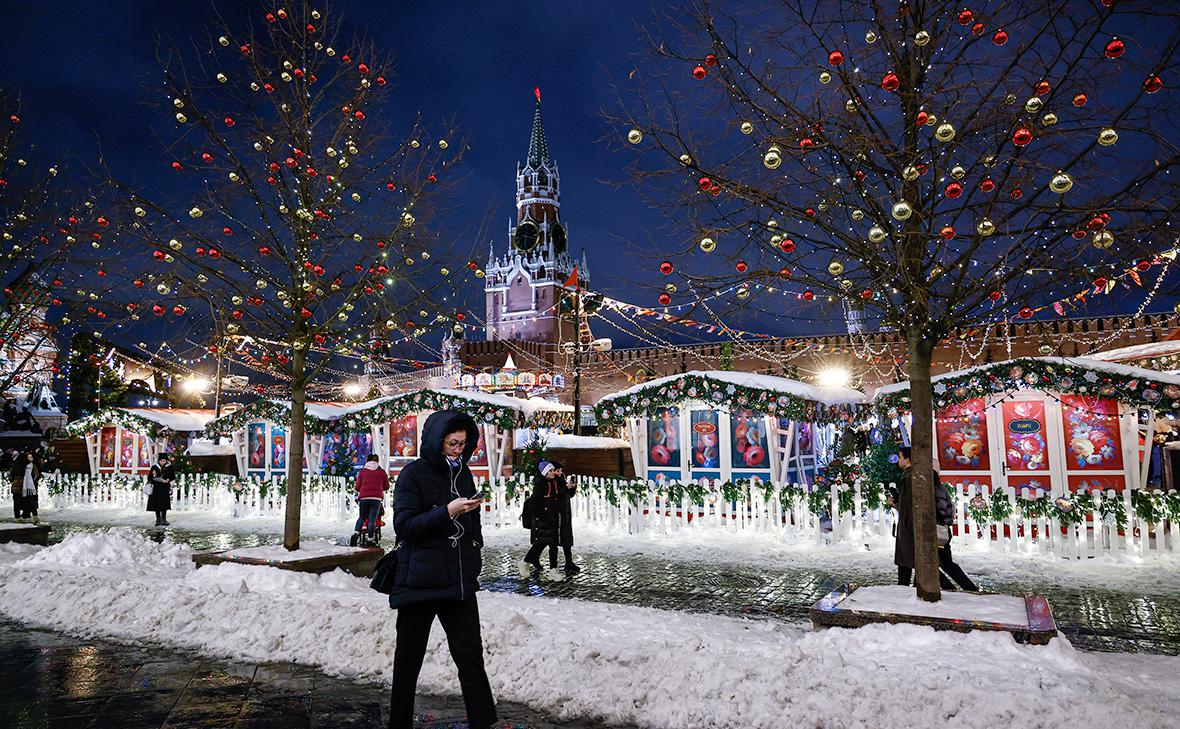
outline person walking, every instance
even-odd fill
[[[152,466],[149,472],[148,481],[150,492],[148,496],[146,509],[156,513],[155,526],[170,526],[167,517],[167,512],[171,507],[171,488],[175,475],[171,453],[162,453],[158,456],[157,464]]]
[[[375,534],[384,498],[390,487],[389,476],[380,466],[378,454],[371,454],[367,457],[365,466],[358,473],[355,486],[359,510],[359,514],[354,531],[359,535],[362,528],[366,528],[367,544],[375,543]]]
[[[10,471],[11,488],[14,501],[14,512],[18,522],[25,522],[30,521],[35,524],[40,524],[38,512],[38,489],[41,472],[33,451],[29,450],[16,457]]]
[[[944,588],[949,587],[945,579],[948,578],[958,585],[961,590],[972,592],[978,592],[978,587],[953,560],[950,544],[953,536],[952,526],[954,521],[954,509],[948,490],[941,482],[939,471],[933,471],[933,483],[935,488],[936,514],[936,522],[940,529],[938,555],[941,570],[940,575]],[[942,540],[945,535],[945,544]]]
[[[527,578],[533,569],[541,572],[540,555],[548,547],[550,578],[562,579],[557,570],[557,547],[562,545],[565,555],[565,574],[575,574],[581,571],[572,560],[572,512],[570,498],[573,492],[568,486],[559,463],[542,460],[538,465],[538,472],[534,477],[534,489],[529,501],[533,521],[530,535],[531,547],[518,565],[521,576]]]
[[[397,611],[391,704],[390,729],[412,729],[416,686],[434,620],[437,616],[445,632],[450,653],[455,662],[471,729],[487,729],[498,724],[497,713],[485,667],[476,594],[481,566],[482,534],[478,510],[483,502],[467,464],[478,443],[479,432],[474,420],[463,412],[438,410],[427,418],[422,431],[420,457],[401,470],[394,487],[394,526],[401,550],[394,573],[389,605]]]
[[[912,512],[912,475],[911,448],[907,446],[898,448],[897,465],[903,471],[895,492],[889,496],[890,506],[894,507],[898,513],[894,528],[895,540],[894,562],[897,567],[898,585],[909,586],[915,563]]]

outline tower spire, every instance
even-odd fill
[[[541,113],[541,93],[538,86],[533,90],[536,98],[536,104],[527,158],[527,165],[531,167],[537,167],[543,162],[548,162],[549,154],[545,137]]]

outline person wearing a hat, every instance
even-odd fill
[[[549,578],[561,580],[562,576],[557,570],[557,545],[563,547],[565,558],[564,571],[566,575],[576,574],[582,570],[573,562],[571,549],[573,543],[571,498],[577,489],[568,485],[560,463],[543,460],[538,465],[539,472],[534,479],[534,489],[531,497],[533,518],[531,533],[531,548],[518,565],[522,577],[527,577],[532,569],[541,570],[540,555],[545,547],[549,547]]]

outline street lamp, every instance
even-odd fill
[[[822,387],[832,388],[839,387],[848,387],[851,380],[851,374],[846,368],[838,366],[832,366],[820,371],[817,375],[817,383]]]
[[[346,397],[355,398],[361,394],[362,388],[357,382],[351,382],[343,386],[343,391]]]
[[[210,383],[207,378],[199,376],[195,376],[185,380],[182,384],[182,388],[186,393],[194,395],[200,395],[208,390]]]
[[[612,340],[608,338],[599,338],[589,342],[577,341],[570,341],[562,344],[562,351],[573,356],[574,392],[574,435],[581,435],[581,369],[581,359],[583,354],[594,352],[606,352],[612,348]]]

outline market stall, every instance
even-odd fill
[[[788,483],[811,483],[817,470],[829,460],[840,428],[865,414],[866,397],[858,391],[839,387],[819,387],[781,377],[728,371],[692,371],[643,383],[603,398],[595,405],[599,424],[623,424],[637,474],[656,480],[720,479],[726,481],[753,478]]]
[[[230,414],[208,423],[205,431],[212,436],[227,436],[231,438],[239,475],[268,478],[286,473],[288,462],[290,401],[258,400]],[[303,462],[304,470],[314,474],[324,473],[326,467],[336,463],[344,453],[354,467],[359,467],[371,451],[371,440],[367,432],[350,432],[341,429],[340,421],[343,416],[369,403],[310,402],[305,404]]]
[[[1013,359],[932,377],[935,415],[936,465],[945,480],[987,490],[1002,486],[1057,495],[1080,491],[1138,489],[1147,483],[1150,458],[1144,458],[1145,443],[1152,443],[1158,418],[1174,418],[1180,411],[1180,376],[1092,359],[1043,357]],[[904,442],[908,442],[910,397],[908,381],[881,388],[875,395],[875,405],[882,419],[899,427]]]
[[[354,407],[339,420],[344,432],[369,432],[373,446],[372,451],[380,456],[382,465],[394,473],[418,456],[422,426],[430,413],[441,410],[454,409],[470,414],[479,425],[480,441],[468,465],[477,476],[504,475],[511,465],[511,455],[515,432],[520,429],[568,427],[572,426],[573,406],[538,398],[526,399],[497,394],[447,389],[425,389],[399,395],[377,399]]]
[[[91,474],[147,474],[160,452],[185,452],[192,442],[198,438],[213,419],[214,411],[201,409],[137,408],[108,408],[69,424],[65,429],[66,434],[84,437]]]

